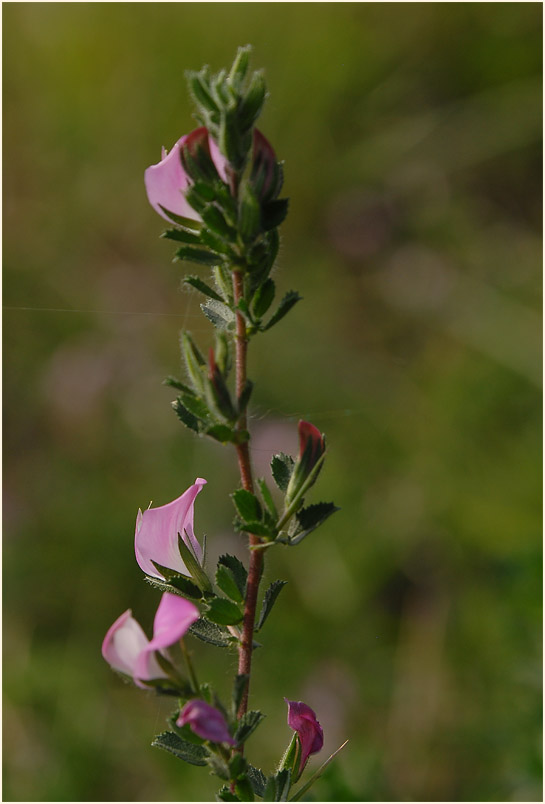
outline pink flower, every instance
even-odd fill
[[[235,742],[229,732],[227,724],[224,717],[220,711],[202,700],[192,699],[185,704],[176,722],[177,726],[182,727],[188,723],[193,732],[203,739],[218,743],[227,743],[234,746]]]
[[[146,190],[150,204],[165,219],[171,221],[161,207],[179,216],[200,220],[198,213],[189,205],[183,194],[192,181],[185,171],[181,159],[181,149],[183,145],[191,149],[199,146],[208,152],[221,178],[226,179],[226,170],[227,161],[221,154],[217,145],[209,136],[208,131],[205,127],[201,127],[188,134],[181,137],[175,144],[169,153],[163,148],[161,161],[147,168],[144,177]]]
[[[199,562],[203,559],[202,550],[194,534],[193,525],[193,508],[195,498],[207,481],[199,477],[180,497],[168,504],[157,508],[150,508],[143,512],[139,510],[136,521],[135,542],[135,552],[137,561],[140,567],[148,576],[164,579],[152,562],[152,561],[188,577],[190,573],[180,555],[178,544],[178,533],[192,551]]]
[[[322,749],[324,740],[322,727],[316,718],[315,712],[307,705],[302,702],[290,701],[285,699],[288,706],[288,725],[297,733],[300,745],[301,755],[299,769],[299,776],[301,775],[310,755],[318,752]]]
[[[102,655],[112,668],[132,677],[138,686],[146,687],[142,682],[168,677],[159,665],[154,654],[155,651],[162,651],[174,644],[182,637],[199,616],[199,612],[195,605],[177,595],[164,592],[157,610],[154,621],[154,631],[152,641],[148,640],[140,625],[133,617],[130,609],[123,613],[108,630],[102,645]]]

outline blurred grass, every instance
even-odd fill
[[[289,737],[282,696],[307,700],[325,727],[327,750],[351,742],[314,791],[321,800],[541,800],[541,521],[540,517],[541,9],[537,4],[90,4],[4,4],[4,800],[209,800],[217,786],[206,774],[148,747],[170,707],[120,684],[100,658],[100,642],[109,624],[129,605],[148,628],[158,595],[143,583],[132,554],[132,528],[138,506],[169,502],[199,474],[210,480],[197,505],[196,526],[208,534],[212,553],[241,550],[228,525],[232,514],[228,494],[238,483],[232,456],[211,444],[197,442],[175,422],[161,378],[178,370],[177,330],[186,325],[205,344],[209,335],[195,296],[177,292],[181,274],[143,192],[142,171],[192,125],[182,71],[209,63],[215,70],[229,63],[238,44],[253,43],[255,67],[265,67],[271,96],[261,127],[284,160],[292,211],[284,227],[277,279],[280,291],[298,288],[305,301],[252,351],[254,460],[263,473],[273,450],[296,451],[295,423],[303,415],[326,432],[331,451],[320,486],[343,510],[298,551],[269,554],[267,577],[289,579],[255,660],[254,699],[269,716],[249,746],[253,762],[270,769]],[[197,644],[198,665],[226,694],[234,660]]]

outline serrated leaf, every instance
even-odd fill
[[[219,301],[223,303],[222,297],[213,289],[206,283],[197,276],[189,275],[184,278],[184,282],[212,299]]]
[[[287,582],[281,580],[277,580],[272,582],[265,593],[259,618],[258,622],[255,629],[256,631],[260,630],[270,613],[275,602],[280,592]]]
[[[184,246],[177,250],[173,261],[187,261],[203,265],[210,267],[216,265],[221,261],[217,254],[207,250],[189,246]]]
[[[173,754],[188,763],[199,766],[206,766],[209,752],[204,746],[200,746],[186,742],[173,732],[165,731],[154,738],[151,745],[160,748]]]
[[[229,762],[230,779],[236,779],[246,775],[247,769],[248,764],[244,758],[239,752],[233,754]]]
[[[208,602],[207,617],[213,622],[222,625],[235,625],[242,621],[243,617],[243,613],[236,604],[225,598],[217,597]]]
[[[270,307],[274,299],[275,293],[275,282],[269,277],[257,290],[252,301],[252,309],[256,318],[261,319],[266,313]]]
[[[244,489],[239,489],[231,495],[235,506],[242,520],[246,522],[253,522],[261,520],[262,514],[262,509],[258,499],[253,493]]]
[[[198,433],[200,433],[202,429],[202,423],[193,414],[188,411],[182,403],[180,398],[172,402],[172,406],[177,416],[183,424],[184,424],[190,429]]]
[[[276,484],[281,491],[285,493],[287,489],[295,463],[292,457],[282,453],[280,453],[272,457],[271,466],[272,475]]]
[[[191,625],[189,630],[192,635],[209,644],[219,647],[229,647],[233,640],[228,632],[218,626],[205,618],[200,618]]]
[[[232,698],[232,709],[233,717],[236,718],[244,693],[247,688],[249,679],[249,675],[245,674],[240,674],[235,677]]]
[[[272,495],[268,486],[266,482],[263,478],[259,478],[257,482],[260,490],[263,501],[272,518],[276,521],[278,517],[277,511]]]
[[[263,327],[263,331],[266,331],[276,324],[287,314],[298,301],[302,300],[302,297],[295,291],[289,291],[283,298],[279,305],[279,306],[267,324]]]
[[[314,530],[320,526],[332,514],[340,509],[332,503],[318,503],[299,510],[296,514],[294,534],[289,537],[289,544],[296,545]]]
[[[240,745],[245,742],[258,726],[264,718],[265,716],[262,712],[255,710],[250,710],[244,714],[242,718],[238,722],[237,729],[234,738],[237,744]]]
[[[216,574],[216,584],[230,599],[238,603],[243,602],[243,597],[240,592],[230,570],[226,567],[218,563]]]
[[[167,376],[163,381],[163,385],[174,388],[182,392],[183,394],[194,395],[194,391],[188,386],[183,383],[176,378],[171,376]]]
[[[221,330],[233,330],[235,326],[236,316],[229,307],[222,302],[211,299],[200,305],[204,314],[211,322],[214,326]]]
[[[266,783],[266,778],[264,773],[259,769],[255,767],[248,763],[247,775],[253,788],[256,795],[263,797],[264,792]]]
[[[244,597],[246,592],[247,570],[240,560],[234,556],[228,554],[224,554],[219,557],[218,563],[223,565],[228,568],[231,572],[239,590],[240,594]]]

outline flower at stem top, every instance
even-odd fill
[[[298,778],[302,773],[310,755],[318,752],[322,749],[324,740],[322,728],[316,717],[315,713],[309,706],[302,702],[291,701],[285,699],[288,706],[288,724],[297,734],[301,752],[298,773]]]
[[[187,723],[195,734],[205,740],[217,743],[227,743],[234,746],[235,742],[231,736],[225,719],[223,715],[219,710],[202,700],[192,699],[184,705],[176,722],[177,727],[183,727]]]
[[[176,643],[199,617],[199,611],[194,604],[177,595],[164,593],[159,604],[154,621],[153,638],[148,640],[142,628],[133,617],[130,609],[125,612],[115,621],[106,634],[102,646],[102,655],[112,668],[132,677],[138,686],[145,687],[143,682],[169,677],[159,665],[155,656],[155,651],[162,651]]]
[[[193,510],[195,498],[207,481],[198,477],[195,482],[177,499],[163,506],[156,508],[150,508],[143,512],[139,510],[136,521],[135,540],[135,552],[137,561],[141,569],[148,575],[163,580],[162,576],[152,562],[189,577],[190,573],[181,557],[178,544],[178,533],[195,556],[198,562],[202,564],[203,556],[202,549],[195,536],[193,528]]]
[[[222,180],[226,181],[226,169],[227,161],[221,154],[217,145],[209,135],[208,130],[203,126],[179,138],[169,153],[163,147],[161,161],[147,168],[144,177],[146,190],[149,202],[159,215],[170,222],[170,218],[163,210],[168,210],[176,215],[199,221],[200,217],[185,199],[184,193],[193,182],[182,164],[182,148],[186,148],[191,155],[197,154],[198,148],[202,150],[211,160]]]

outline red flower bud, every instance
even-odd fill
[[[316,427],[307,421],[300,420],[298,425],[300,449],[299,456],[301,462],[305,457],[305,468],[309,473],[325,451],[325,446],[324,437]]]

